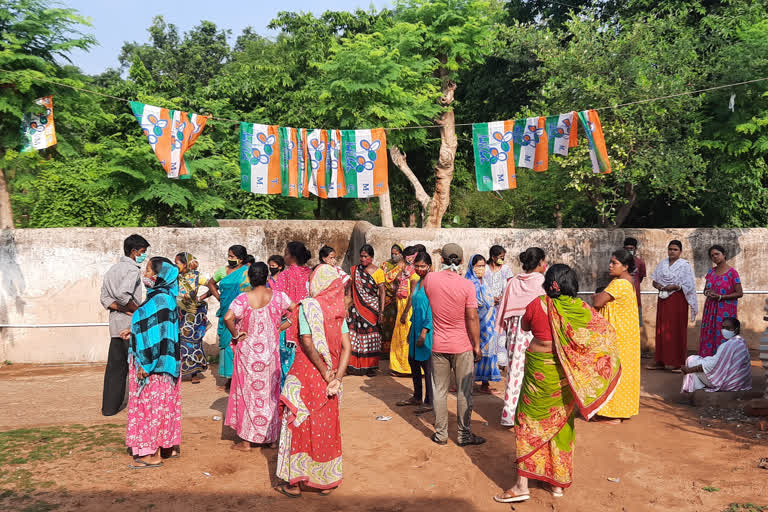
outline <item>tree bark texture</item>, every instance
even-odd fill
[[[14,223],[9,191],[9,188],[2,170],[0,168],[0,229],[14,229]]]
[[[449,106],[453,103],[456,84],[447,78],[447,71],[443,69],[442,90],[443,95],[440,100],[441,105],[449,107],[440,117],[436,123],[440,128],[441,144],[437,163],[435,167],[435,191],[431,203],[426,227],[435,228],[441,227],[443,217],[450,204],[450,188],[454,172],[455,157],[458,143],[455,131],[455,121],[454,110]]]
[[[378,196],[379,200],[379,204],[381,221],[381,227],[394,227],[393,222],[391,203],[389,191]]]
[[[422,213],[422,224],[426,216],[429,208],[430,198],[416,176],[410,168],[407,162],[407,155],[400,150],[396,145],[389,145],[389,151],[392,162],[397,166],[413,186],[415,193],[415,197],[421,207]]]

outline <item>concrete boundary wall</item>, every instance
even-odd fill
[[[579,273],[581,290],[592,290],[608,281],[607,266],[611,252],[621,246],[624,237],[633,236],[639,240],[639,254],[646,262],[649,275],[665,255],[668,240],[679,239],[684,244],[683,257],[692,261],[700,290],[710,265],[706,252],[712,243],[720,243],[729,250],[730,263],[739,271],[745,290],[768,290],[768,275],[763,270],[763,262],[768,261],[768,229],[679,229],[659,230],[637,229],[553,229],[533,230],[511,229],[448,229],[380,228],[365,222],[341,221],[245,221],[222,221],[219,228],[68,228],[4,230],[0,232],[0,324],[33,324],[106,322],[107,314],[98,301],[103,273],[122,255],[122,241],[130,233],[140,233],[152,244],[150,254],[173,258],[177,252],[188,251],[199,258],[201,271],[211,273],[225,263],[227,247],[234,244],[243,244],[257,260],[265,260],[271,254],[283,254],[287,241],[298,240],[307,244],[316,260],[319,247],[326,243],[335,248],[346,269],[357,262],[358,249],[367,242],[375,248],[377,264],[386,259],[393,243],[423,243],[431,253],[450,241],[463,246],[466,260],[475,252],[486,253],[491,245],[500,244],[508,250],[507,261],[516,273],[521,271],[516,255],[529,246],[543,247],[550,263],[560,262],[572,265]],[[107,327],[29,329],[0,328],[0,360],[49,363],[105,360],[108,343]],[[739,312],[750,347],[756,349],[765,324],[762,319],[765,295],[747,296],[739,302]],[[645,349],[653,346],[656,297],[645,295],[643,299],[644,324],[642,332]],[[216,300],[209,299],[211,326],[205,340],[209,352],[215,353]],[[689,349],[697,348],[701,311],[695,324],[689,324]],[[648,279],[643,285],[643,290],[653,290]],[[700,311],[703,307],[703,297],[699,297]]]

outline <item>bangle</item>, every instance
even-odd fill
[[[285,321],[289,323],[289,325],[292,325],[292,320],[288,318]]]

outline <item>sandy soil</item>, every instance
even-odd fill
[[[96,511],[111,510],[175,511],[216,510],[388,511],[511,510],[510,506],[493,503],[492,496],[513,483],[514,435],[497,425],[502,403],[498,396],[474,396],[473,430],[489,440],[484,446],[460,448],[453,442],[441,447],[429,441],[434,416],[416,417],[410,408],[395,407],[393,403],[410,395],[411,381],[386,376],[346,378],[342,412],[342,428],[344,443],[344,483],[329,497],[306,494],[297,501],[273,492],[276,450],[258,449],[243,454],[229,449],[233,433],[212,416],[223,416],[227,399],[210,375],[199,385],[183,382],[184,412],[182,458],[166,461],[162,469],[129,470],[129,456],[113,447],[95,452],[65,454],[57,460],[29,467],[37,480],[54,480],[55,486],[22,499],[17,495],[0,500],[0,510],[58,510]],[[705,411],[677,404],[680,375],[646,371],[640,416],[619,426],[576,421],[575,483],[559,500],[536,488],[529,502],[516,505],[515,510],[597,511],[722,511],[732,502],[768,505],[768,471],[757,468],[758,458],[768,456],[768,432],[759,432],[757,424],[736,413]],[[53,367],[14,365],[0,368],[0,431],[29,426],[110,423],[125,424],[125,411],[108,419],[99,414],[103,366]],[[455,397],[449,397],[451,440],[455,441]],[[376,421],[378,415],[393,416],[391,421]]]

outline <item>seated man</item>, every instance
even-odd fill
[[[751,390],[752,383],[749,352],[745,340],[740,335],[740,323],[738,319],[730,317],[723,320],[721,333],[725,340],[718,348],[715,355],[706,357],[694,355],[688,357],[685,365],[680,369],[685,374],[681,391],[691,393],[702,388],[708,391],[732,391]]]

